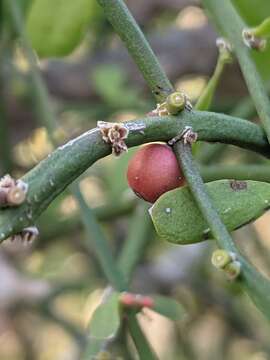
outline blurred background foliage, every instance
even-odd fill
[[[58,197],[37,221],[41,236],[35,243],[25,246],[18,242],[7,241],[1,245],[0,260],[0,360],[73,360],[79,358],[86,327],[107,285],[93,251],[87,246],[76,201],[66,192]],[[170,245],[158,240],[152,227],[147,234],[148,240],[132,278],[132,291],[145,294],[157,293],[172,296],[187,309],[187,316],[176,322],[149,310],[138,315],[149,340],[161,359],[240,360],[270,360],[270,348],[268,336],[268,325],[249,300],[236,286],[226,281],[221,274],[213,270],[209,260],[213,246],[210,241],[199,245],[180,246]],[[97,121],[123,121],[142,116],[155,107],[154,101],[137,69],[103,15],[100,9],[93,0],[92,16],[87,35],[71,55],[60,59],[54,58],[40,62],[43,77],[51,94],[58,117],[57,137],[63,142],[95,126]],[[214,70],[217,57],[215,42],[217,34],[201,8],[200,0],[128,0],[127,4],[147,36],[163,67],[177,89],[186,91],[194,104]],[[19,177],[34,166],[52,151],[45,129],[39,127],[29,74],[29,67],[10,21],[2,15],[0,92],[0,157],[1,174],[10,173]],[[136,149],[130,149],[128,153],[116,159],[110,156],[100,161],[83,174],[80,180],[80,187],[88,203],[94,211],[108,237],[113,255],[117,257],[131,229],[135,232],[136,209],[146,206],[128,188],[125,174],[128,161]],[[253,224],[235,232],[234,237],[244,251],[265,274],[270,275],[269,214],[267,213]],[[212,110],[231,113],[239,104],[245,109],[248,104],[247,93],[238,65],[235,63],[227,67],[220,83]],[[215,149],[213,144],[208,146],[207,164],[264,163],[263,158],[231,146]],[[270,0],[233,0],[248,25],[256,25],[270,14]],[[119,338],[111,346],[112,359],[129,359],[127,347],[132,350],[130,339]],[[269,58],[270,46],[265,53],[253,54],[267,85],[270,75]],[[31,0],[18,0],[26,18],[31,6]],[[255,111],[249,111],[250,120],[257,121]],[[149,221],[146,213],[141,223]]]

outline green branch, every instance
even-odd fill
[[[241,263],[241,283],[248,294],[263,314],[270,320],[270,281],[260,274],[239,252],[225,226],[222,222],[216,210],[211,201],[199,172],[192,158],[191,147],[189,144],[184,144],[184,141],[178,141],[174,146],[177,157],[182,167],[188,185],[201,212],[203,217],[207,222],[213,236],[220,248],[225,249],[226,251],[235,253],[239,262]]]
[[[155,97],[156,97],[157,102],[162,102],[165,100],[169,93],[174,91],[173,87],[159,63],[154,53],[141,30],[130,12],[122,0],[98,0],[99,4],[103,7],[106,16],[114,28],[114,29],[124,43],[130,54],[140,70],[140,71]]]
[[[243,41],[242,36],[242,31],[247,27],[229,0],[224,1],[210,0],[202,0],[206,8],[208,9],[221,30],[229,40],[238,59],[244,77],[258,113],[265,129],[269,142],[270,140],[270,103],[261,78],[255,65],[250,55],[250,51]]]
[[[29,186],[27,201],[19,207],[0,210],[0,240],[2,241],[12,234],[18,233],[21,229],[32,224],[57,195],[61,193],[64,189],[97,160],[110,154],[112,149],[102,139],[99,129],[95,128],[70,141],[66,144],[58,148],[22,178]],[[187,126],[191,126],[198,134],[199,140],[228,143],[240,146],[246,149],[253,150],[270,157],[270,148],[263,131],[259,126],[246,121],[221,114],[191,111],[193,112],[184,111],[178,116],[150,117],[135,120],[124,124],[130,131],[126,142],[129,147],[153,141],[167,141],[181,132]]]
[[[100,226],[97,221],[93,212],[88,206],[85,201],[81,193],[77,184],[73,184],[71,187],[73,194],[80,207],[82,220],[86,230],[87,234],[87,243],[90,249],[94,248],[96,254],[103,271],[106,277],[112,286],[119,291],[123,291],[127,289],[127,285],[125,281],[122,273],[117,267],[114,260],[112,253],[108,247],[107,241]]]
[[[225,179],[248,180],[253,180],[257,181],[270,182],[270,169],[269,165],[242,165],[237,164],[233,165],[220,165],[204,166],[200,168],[202,176],[204,181],[208,182],[221,179]]]
[[[134,269],[141,257],[151,237],[153,230],[153,225],[150,216],[148,215],[149,203],[145,204],[139,204],[136,209],[135,213],[131,219],[131,223],[129,226],[129,233],[123,245],[122,250],[119,257],[118,264],[122,272],[125,276],[126,281],[130,281],[131,275]]]

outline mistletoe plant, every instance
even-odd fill
[[[49,156],[18,180],[5,177],[0,184],[0,241],[19,235],[27,240],[37,235],[34,223],[51,202],[68,187],[78,203],[86,232],[91,236],[90,246],[94,249],[97,258],[110,285],[101,304],[94,314],[89,325],[89,337],[84,353],[84,359],[101,358],[125,319],[141,360],[157,358],[147,341],[137,321],[136,314],[145,306],[170,317],[169,308],[181,313],[179,306],[171,299],[158,296],[143,296],[130,292],[130,279],[147,239],[147,229],[138,227],[142,216],[151,217],[158,235],[165,240],[178,244],[191,244],[214,238],[219,248],[212,255],[212,264],[224,272],[231,279],[239,283],[263,314],[270,320],[270,280],[263,275],[242,255],[232,239],[230,232],[256,219],[270,207],[270,184],[262,181],[269,180],[269,168],[265,165],[244,165],[238,168],[223,168],[216,166],[198,168],[193,157],[199,157],[207,142],[231,144],[270,158],[270,102],[251,53],[251,48],[260,51],[264,49],[270,33],[269,19],[249,30],[230,1],[203,0],[205,9],[213,19],[225,38],[217,41],[219,55],[215,71],[193,109],[187,95],[174,89],[139,27],[122,0],[98,0],[99,4],[138,67],[157,103],[156,108],[141,118],[121,123],[99,122],[98,126],[60,146],[55,135],[56,117],[38,67],[36,55],[43,58],[67,55],[79,44],[85,34],[88,23],[93,22],[91,8],[98,5],[89,0],[34,0],[28,10],[27,20],[25,25],[22,8],[17,0],[5,0],[4,13],[10,20],[13,30],[17,35],[29,65],[41,124],[46,127],[51,142],[55,149]],[[98,160],[112,153],[118,157],[130,147],[150,142],[162,142],[166,144],[148,144],[139,149],[130,162],[127,175],[129,184],[136,194],[153,204],[147,215],[138,213],[134,232],[127,241],[117,262],[112,256],[105,236],[96,219],[94,212],[88,206],[75,180]],[[263,127],[240,117],[208,112],[221,75],[226,64],[232,62],[234,57],[238,61]],[[204,184],[203,178],[212,181]]]

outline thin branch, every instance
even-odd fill
[[[260,274],[239,252],[225,226],[222,222],[211,201],[197,167],[193,161],[190,144],[185,144],[184,141],[179,141],[173,146],[177,157],[182,167],[186,180],[199,209],[201,210],[202,215],[207,222],[215,240],[219,246],[227,251],[235,253],[239,262],[241,263],[241,276],[240,281],[243,285],[244,288],[256,305],[270,321],[270,281]]]
[[[82,220],[84,224],[87,233],[87,237],[86,241],[90,249],[94,248],[98,259],[104,273],[111,285],[119,291],[123,291],[127,289],[127,284],[125,283],[123,275],[118,268],[115,263],[112,253],[109,248],[107,241],[100,226],[97,221],[93,212],[86,203],[81,193],[77,184],[71,185],[73,195],[74,195],[80,207]]]
[[[258,113],[265,129],[269,142],[270,140],[270,103],[261,78],[255,65],[251,57],[250,51],[243,41],[242,36],[242,31],[247,27],[235,9],[230,0],[223,1],[209,0],[203,0],[204,5],[210,12],[213,15],[214,19],[222,31],[229,40],[238,59],[244,77]]]
[[[174,90],[164,71],[161,67],[154,53],[141,30],[135,20],[122,0],[98,0],[99,4],[103,7],[106,16],[114,28],[114,29],[124,43],[133,59],[136,63],[140,70],[140,71],[155,97],[158,102],[163,102],[170,92]]]
[[[124,275],[127,282],[129,282],[133,271],[138,262],[141,258],[142,253],[144,252],[145,248],[150,240],[153,229],[153,225],[150,217],[147,212],[149,205],[139,204],[136,209],[135,213],[131,219],[131,223],[129,227],[129,233],[126,239],[119,257],[118,263],[119,267]]]

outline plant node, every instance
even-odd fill
[[[25,200],[28,189],[28,185],[24,182],[21,180],[17,180],[13,179],[10,175],[5,175],[0,181],[0,207],[7,207],[18,206],[22,204]]]
[[[255,36],[252,30],[253,29],[244,29],[242,32],[243,42],[244,40],[245,45],[252,49],[259,51],[264,51],[266,47],[267,41],[265,38],[263,38]]]
[[[98,121],[97,125],[100,130],[102,135],[102,139],[108,144],[112,145],[112,152],[115,156],[119,156],[120,155],[128,150],[126,143],[125,145],[125,140],[128,136],[129,131],[123,124],[119,123],[113,123],[101,121]]]
[[[9,239],[12,241],[20,241],[24,243],[30,243],[34,241],[35,241],[39,234],[39,231],[37,227],[33,226],[25,228],[20,232],[14,235]]]

